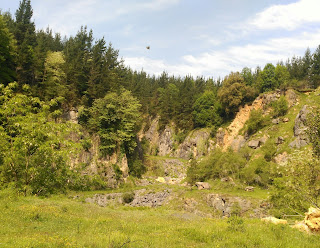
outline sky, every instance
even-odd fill
[[[44,29],[49,26],[54,32],[58,32],[63,36],[74,36],[82,25],[92,29],[95,38],[99,39],[104,37],[107,42],[111,42],[113,47],[119,50],[119,54],[124,60],[126,65],[135,70],[142,70],[151,75],[159,75],[164,71],[171,75],[180,76],[200,76],[217,78],[226,76],[232,71],[241,71],[245,66],[254,69],[258,66],[263,68],[266,63],[276,63],[297,56],[303,56],[308,46],[312,52],[320,45],[320,0],[166,0],[31,0],[34,13],[33,18],[36,24],[37,29]],[[14,13],[19,6],[19,0],[0,0],[0,9]],[[150,49],[145,48],[150,45]]]

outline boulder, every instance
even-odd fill
[[[235,212],[233,211],[237,211],[237,214],[242,214],[246,212],[250,209],[252,209],[252,204],[249,200],[238,197],[227,196],[218,194],[208,194],[206,198],[207,204],[223,216],[229,217],[230,216]]]
[[[274,142],[278,145],[283,143],[285,139],[281,136],[280,136],[276,138],[276,142]]]
[[[300,230],[299,231],[307,233],[310,233],[310,230],[307,225],[303,222],[297,222],[299,223],[294,223],[296,224],[291,227],[296,229]]]
[[[246,140],[245,140],[244,136],[238,135],[237,138],[234,139],[231,144],[231,147],[234,152],[239,152],[240,148],[242,148],[244,145]]]
[[[254,187],[252,186],[247,186],[245,189],[245,191],[250,191],[250,192],[254,191]]]
[[[311,231],[316,233],[320,233],[320,209],[318,208],[310,207],[307,213],[305,213],[304,223],[306,224]]]
[[[167,200],[167,199],[170,195],[170,190],[165,190],[160,192],[152,193],[146,193],[146,190],[144,189],[140,190],[135,191],[135,196],[132,202],[129,203],[130,206],[137,207],[142,206],[151,207],[155,207],[162,206]]]
[[[280,119],[278,118],[274,119],[272,119],[272,123],[275,124],[279,124],[280,123]]]
[[[251,148],[256,149],[260,146],[260,140],[252,140],[248,142],[248,146]]]
[[[285,123],[289,122],[289,118],[286,117],[281,120]]]
[[[298,101],[297,95],[296,94],[294,90],[292,89],[288,89],[285,94],[286,99],[288,102],[289,107],[291,107],[295,105]]]
[[[285,220],[281,219],[274,218],[276,217],[269,216],[269,217],[262,218],[261,220],[264,222],[269,222],[277,225],[280,224],[287,224],[289,223]]]
[[[306,132],[308,128],[306,124],[307,122],[308,115],[310,112],[307,105],[304,105],[296,117],[295,121],[294,130],[294,135],[296,138],[294,141],[289,144],[290,147],[299,149],[304,146],[306,146],[309,142],[309,138]]]
[[[209,183],[205,182],[196,182],[195,185],[197,186],[199,190],[206,189],[210,189],[211,187]]]

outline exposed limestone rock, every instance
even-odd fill
[[[91,198],[87,198],[86,197],[85,202],[98,204],[99,206],[104,207],[114,204],[123,204],[122,193],[111,193],[109,194],[96,194]]]
[[[252,186],[247,186],[245,189],[245,191],[251,192],[254,191],[254,187]]]
[[[274,119],[272,119],[272,123],[275,124],[279,124],[280,123],[280,119],[278,118]]]
[[[274,218],[276,217],[269,216],[269,217],[262,218],[261,220],[264,222],[269,222],[277,225],[280,224],[287,224],[289,223],[285,220],[281,219]]]
[[[219,128],[216,134],[217,145],[221,147],[225,146],[224,145],[224,139],[226,132],[223,128]]]
[[[309,233],[310,233],[310,230],[307,225],[303,222],[299,222],[297,223],[291,227],[297,229],[302,232]]]
[[[158,144],[159,138],[158,127],[159,121],[159,117],[156,118],[151,121],[151,123],[149,128],[143,135],[143,133],[139,135],[140,140],[141,140],[143,136],[149,141],[151,145],[153,145]]]
[[[248,146],[251,148],[256,149],[260,146],[260,140],[252,140],[248,142]]]
[[[286,117],[281,120],[285,123],[289,122],[289,118]]]
[[[135,196],[134,200],[128,205],[135,207],[141,206],[152,207],[156,207],[161,206],[167,201],[170,194],[170,190],[165,190],[161,192],[151,193],[146,193],[146,190],[145,189],[141,190],[135,191]]]
[[[304,146],[305,146],[309,143],[309,139],[307,134],[306,131],[308,128],[306,125],[308,115],[310,112],[307,105],[304,105],[303,107],[298,114],[295,120],[294,131],[294,135],[296,138],[294,141],[289,144],[290,147],[299,149]]]
[[[206,198],[206,200],[209,206],[212,207],[223,216],[229,216],[234,213],[232,212],[239,211],[239,215],[243,214],[250,209],[252,209],[252,205],[251,201],[238,197],[236,197],[226,196],[218,194],[208,194]]]
[[[173,143],[173,131],[172,129],[168,124],[160,135],[159,140],[159,144],[158,148],[159,150],[158,155],[160,156],[164,156],[168,155],[172,153]]]
[[[78,113],[77,109],[71,109],[71,110],[63,114],[62,118],[73,123],[78,124]]]
[[[277,164],[282,165],[286,163],[288,159],[288,155],[287,152],[282,152],[284,153],[279,154],[274,157],[274,162]]]
[[[283,143],[285,139],[281,136],[280,136],[278,137],[277,137],[275,142],[278,146],[279,145]]]
[[[195,185],[197,186],[199,190],[206,189],[210,189],[211,187],[209,183],[205,182],[196,182]]]
[[[290,89],[286,91],[285,95],[286,99],[288,102],[289,107],[291,107],[295,105],[296,103],[297,105],[298,100],[297,96],[294,90]]]
[[[307,213],[305,213],[305,217],[304,222],[312,232],[316,233],[320,233],[320,209],[316,208],[310,207]]]
[[[246,141],[244,137],[244,136],[239,135],[232,141],[231,146],[232,150],[236,152],[240,152],[239,151],[244,145]]]
[[[178,157],[185,159],[190,159],[190,157],[197,158],[198,158],[206,154],[208,150],[208,144],[209,146],[208,140],[210,136],[210,132],[208,130],[204,129],[199,129],[201,130],[196,130],[190,133],[183,142],[184,143],[180,144],[176,152],[175,151],[175,156]]]

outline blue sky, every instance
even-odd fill
[[[285,60],[294,56],[302,56],[308,46],[313,52],[320,44],[320,0],[314,0],[211,0],[87,0],[31,0],[34,11],[34,19],[38,29],[49,27],[63,35],[75,35],[82,24],[93,30],[95,38],[105,37],[106,41],[112,43],[113,47],[120,50],[120,55],[132,69],[143,70],[150,74],[158,75],[165,71],[176,76],[183,76],[187,75],[213,77],[223,77],[233,71],[239,71],[246,66],[254,68],[258,65],[262,67],[269,62],[276,64],[280,60]],[[0,0],[0,8],[5,11],[9,9],[12,14],[19,7],[19,0]],[[150,45],[150,50],[145,48]]]

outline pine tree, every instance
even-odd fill
[[[18,48],[17,73],[17,77],[20,85],[27,84],[35,84],[34,70],[35,60],[34,48],[36,44],[35,24],[31,20],[33,13],[30,0],[21,0],[19,8],[16,12],[16,21],[14,31],[15,37],[17,41]]]

